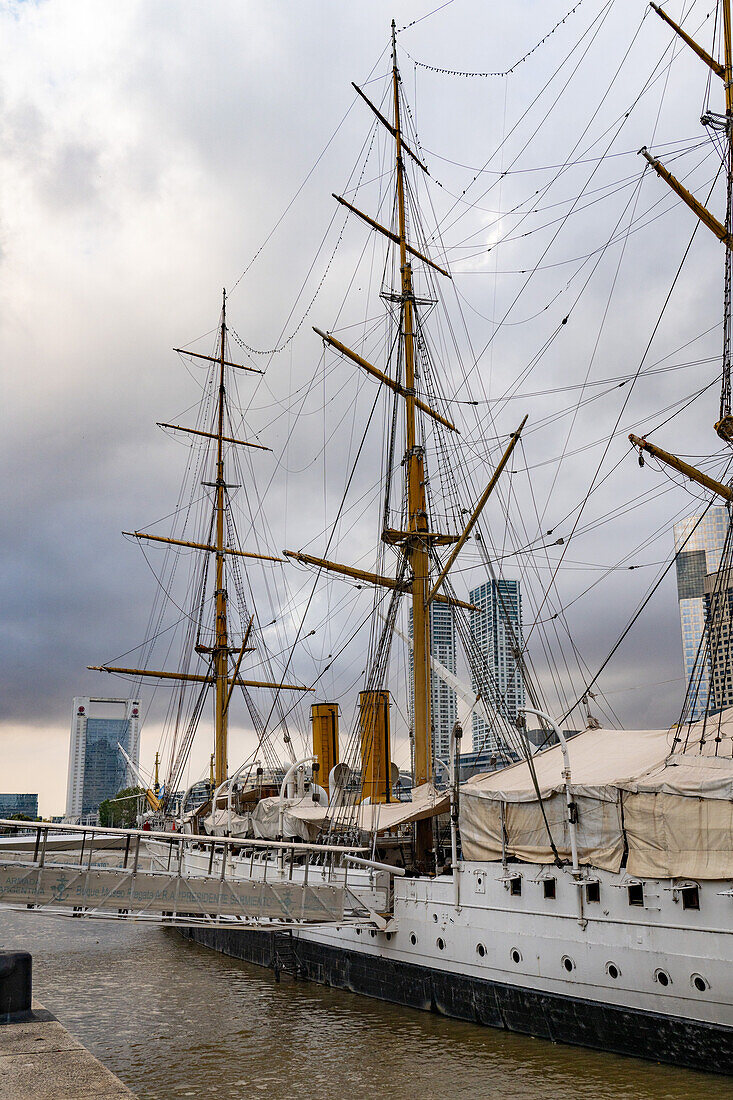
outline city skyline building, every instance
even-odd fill
[[[0,818],[10,818],[16,814],[23,814],[32,818],[38,818],[38,793],[0,793]]]
[[[733,623],[733,574],[730,569],[723,569],[706,577],[704,587],[704,601],[707,627],[710,640],[708,669],[710,680],[710,692],[709,711],[716,712],[733,705],[733,673],[731,669],[731,627]]]
[[[523,642],[521,585],[519,580],[497,579],[492,578],[469,592],[469,602],[478,609],[471,612],[471,626],[473,641],[478,650],[479,661],[472,660],[471,678],[473,690],[480,694],[486,705],[513,723],[525,701],[524,684],[515,651],[515,644],[521,649]],[[480,753],[495,750],[499,747],[495,731],[489,728],[483,718],[474,713],[472,717],[472,736],[473,752]]]
[[[448,763],[450,750],[450,736],[457,719],[457,701],[455,691],[431,671],[430,691],[431,701],[431,715],[433,731],[433,756]],[[430,636],[431,652],[435,659],[449,671],[455,675],[456,671],[456,644],[455,625],[450,605],[432,603],[430,607]],[[412,613],[410,608],[409,617],[409,637],[413,637]],[[413,660],[413,651],[410,647],[410,669],[412,674]]]
[[[73,703],[67,786],[66,819],[72,821],[95,816],[101,802],[116,795],[121,788],[135,784],[136,780],[128,775],[128,767],[117,746],[121,744],[136,766],[139,762],[140,736],[139,704],[137,700],[109,698],[75,697]]]
[[[689,686],[706,627],[705,584],[707,576],[718,572],[728,521],[728,514],[725,507],[711,507],[706,513],[691,515],[674,524],[673,530],[683,661],[686,681]],[[696,697],[691,700],[690,720],[696,720],[704,713],[710,689],[709,665],[705,661],[696,674]]]

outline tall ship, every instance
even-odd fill
[[[384,430],[378,490],[369,500],[378,537],[376,559],[338,562],[331,553],[362,446],[353,446],[342,494],[317,552],[244,544],[236,520],[236,494],[257,474],[240,456],[265,444],[245,438],[236,404],[239,371],[252,369],[252,351],[237,333],[238,349],[251,365],[238,362],[227,318],[226,296],[211,353],[184,351],[210,372],[197,422],[165,429],[194,437],[194,486],[175,512],[182,525],[171,534],[129,533],[194,561],[177,668],[103,664],[100,671],[173,682],[164,788],[148,790],[151,858],[166,858],[165,828],[186,836],[179,872],[190,879],[220,871],[222,883],[266,883],[273,890],[342,881],[360,902],[360,916],[309,921],[265,921],[245,928],[238,919],[190,926],[181,933],[212,949],[303,979],[480,1024],[573,1044],[718,1072],[733,1074],[733,714],[722,688],[731,680],[730,639],[733,632],[731,490],[727,482],[733,429],[730,409],[733,57],[730,0],[717,4],[718,60],[655,4],[652,5],[679,46],[694,53],[716,90],[722,84],[725,110],[703,119],[721,159],[728,203],[721,219],[665,166],[664,158],[641,149],[647,165],[725,250],[720,412],[714,430],[719,454],[696,464],[633,432],[626,461],[652,467],[639,476],[650,480],[661,467],[703,494],[702,512],[716,505],[728,510],[719,570],[706,578],[707,624],[679,719],[667,729],[614,729],[594,716],[594,695],[603,666],[564,713],[555,712],[532,662],[533,630],[523,632],[502,563],[539,516],[520,528],[513,507],[519,458],[533,413],[509,422],[511,404],[498,406],[467,433],[459,417],[475,404],[467,381],[444,369],[454,349],[435,338],[431,326],[446,287],[456,281],[419,196],[434,183],[418,140],[400,68],[393,23],[387,96],[380,103],[354,84],[359,106],[388,143],[381,211],[358,206],[358,186],[334,198],[375,244],[380,314],[351,328],[365,337],[356,347],[337,322],[314,327],[332,369],[339,369],[344,404],[359,384],[373,387],[372,411],[362,428]],[[294,676],[316,586],[327,577],[328,610],[342,615],[330,660],[358,635],[344,627],[339,584],[373,591],[367,646],[360,654],[356,688],[341,698],[323,697],[320,676]],[[491,628],[502,637],[506,677],[478,635],[481,610],[459,579],[469,550],[482,563],[496,607]],[[198,806],[181,787],[194,737],[212,710],[214,748],[209,794]],[[271,595],[291,631],[287,644],[277,652],[268,633],[271,611],[257,613],[245,576],[255,558],[272,568]],[[483,740],[466,777],[461,752],[465,734],[456,712],[441,713],[441,684],[463,699]],[[243,701],[258,743],[246,760],[233,768],[227,741],[230,709]],[[437,622],[445,620],[460,643],[471,687],[467,689],[437,642]],[[393,763],[395,710],[409,730],[409,776]],[[297,569],[307,596],[283,608],[277,577]],[[490,502],[513,516],[511,537],[485,522]],[[308,735],[308,752],[297,751],[293,729]],[[161,618],[151,616],[150,637],[160,637]],[[348,503],[360,517],[370,511],[360,499]],[[255,509],[248,532],[262,532]],[[537,620],[552,605],[541,598]]]

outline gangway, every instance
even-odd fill
[[[11,839],[5,834],[0,849],[0,908],[35,911],[76,918],[139,921],[183,927],[212,926],[282,929],[328,924],[382,924],[384,919],[348,883],[349,874],[355,875],[353,860],[369,850],[356,846],[327,845],[129,829],[23,822],[16,852],[9,847]],[[0,819],[1,832],[21,829],[17,821]],[[70,845],[66,851],[59,849],[65,835]]]

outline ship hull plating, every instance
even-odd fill
[[[733,1029],[727,1027],[522,987],[421,966],[375,954],[366,954],[300,937],[294,940],[290,957],[295,960],[298,976],[321,984],[461,1020],[541,1038],[723,1074],[733,1075]],[[194,928],[183,930],[183,935],[199,944],[244,961],[278,970],[277,941],[286,934],[251,931]]]

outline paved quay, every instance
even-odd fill
[[[134,1098],[134,1094],[65,1029],[53,1014],[32,998],[32,959],[28,952],[0,951],[0,1100],[121,1100]]]
[[[0,1024],[0,1100],[104,1100],[130,1100],[135,1095],[65,1029],[52,1014],[34,1001],[32,1010],[9,1022]]]

